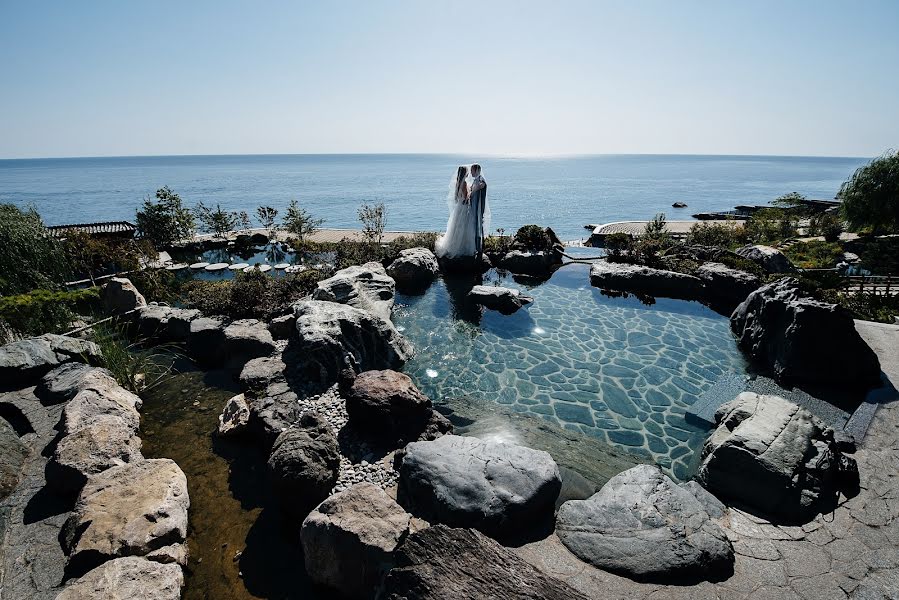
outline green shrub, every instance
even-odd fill
[[[852,313],[853,317],[857,319],[887,323],[894,323],[894,317],[899,316],[899,296],[874,295],[866,293],[856,294],[848,294],[831,289],[817,291],[817,297],[823,300],[841,305]]]
[[[62,333],[70,329],[77,312],[92,312],[99,298],[98,288],[69,291],[59,291],[39,289],[23,294],[0,297],[0,318],[5,324],[5,329],[18,334],[30,336],[48,333]]]
[[[194,216],[188,208],[183,207],[181,197],[166,186],[156,191],[155,200],[147,196],[142,206],[136,214],[137,237],[151,241],[156,248],[163,249],[170,247],[175,242],[191,237],[195,230]]]
[[[281,277],[275,278],[256,270],[237,274],[234,280],[213,282],[205,281],[191,281],[185,285],[185,304],[208,315],[221,315],[231,319],[255,318],[267,320],[284,313],[292,303],[311,293],[324,275],[317,270],[308,269],[299,273],[288,273]]]
[[[550,251],[552,248],[552,240],[545,230],[539,226],[531,224],[532,225],[526,225],[518,229],[514,236],[514,246],[520,249],[534,252],[545,251]]]
[[[746,245],[748,241],[747,231],[743,225],[735,222],[726,224],[703,222],[699,222],[692,226],[685,240],[687,244],[733,249]]]
[[[874,233],[899,233],[899,152],[890,151],[858,169],[842,186],[836,197],[841,201],[841,212],[851,231],[859,231],[868,230]]]
[[[136,393],[154,387],[170,376],[176,354],[173,347],[156,345],[152,350],[145,349],[140,341],[129,341],[124,327],[104,323],[92,328],[89,333],[90,339],[100,346],[103,359],[103,366],[107,368],[122,387]]]
[[[785,249],[784,253],[795,266],[804,269],[828,269],[833,268],[842,260],[843,250],[839,244],[825,241],[814,240],[795,244]]]
[[[54,288],[65,282],[70,273],[70,267],[61,243],[47,232],[39,214],[32,208],[23,211],[13,204],[0,204],[0,295],[21,294],[36,288]]]
[[[749,241],[762,244],[773,244],[797,236],[798,216],[789,210],[781,208],[766,208],[755,212],[747,221],[744,226]]]
[[[830,212],[825,212],[812,216],[808,229],[808,234],[814,236],[823,236],[826,242],[837,242],[841,233],[843,232],[843,225],[838,215]]]
[[[876,275],[899,275],[899,237],[890,237],[886,238],[863,238],[857,242],[861,265],[865,269]]]

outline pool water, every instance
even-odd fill
[[[493,271],[486,273],[484,283],[521,289],[534,298],[534,303],[510,316],[472,306],[464,298],[476,281],[472,278],[443,278],[419,296],[398,295],[393,321],[415,346],[416,354],[404,369],[437,404],[458,397],[480,398],[599,439],[655,463],[679,480],[689,478],[694,451],[700,448],[708,431],[685,421],[685,410],[722,376],[744,375],[747,367],[730,331],[728,319],[700,303],[659,298],[649,306],[636,297],[609,297],[589,284],[589,264],[568,264],[557,271],[548,282],[533,286],[517,283],[512,277]]]

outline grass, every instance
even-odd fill
[[[123,325],[101,324],[91,330],[90,339],[101,348],[103,359],[103,366],[109,370],[122,387],[136,393],[154,387],[170,377],[175,358],[177,354],[174,348],[168,345],[159,345],[148,351],[142,341],[130,341]]]

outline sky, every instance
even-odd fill
[[[292,1],[0,1],[0,158],[188,154],[352,153],[417,152],[520,155],[652,153],[874,156],[899,145],[899,1],[668,1],[530,0],[465,2],[354,0],[336,2]]]

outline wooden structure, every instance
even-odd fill
[[[63,238],[73,232],[80,232],[88,235],[92,237],[98,237],[130,239],[133,238],[136,231],[136,226],[130,222],[126,221],[114,221],[110,222],[102,222],[48,226],[46,228],[51,235],[58,238]]]

